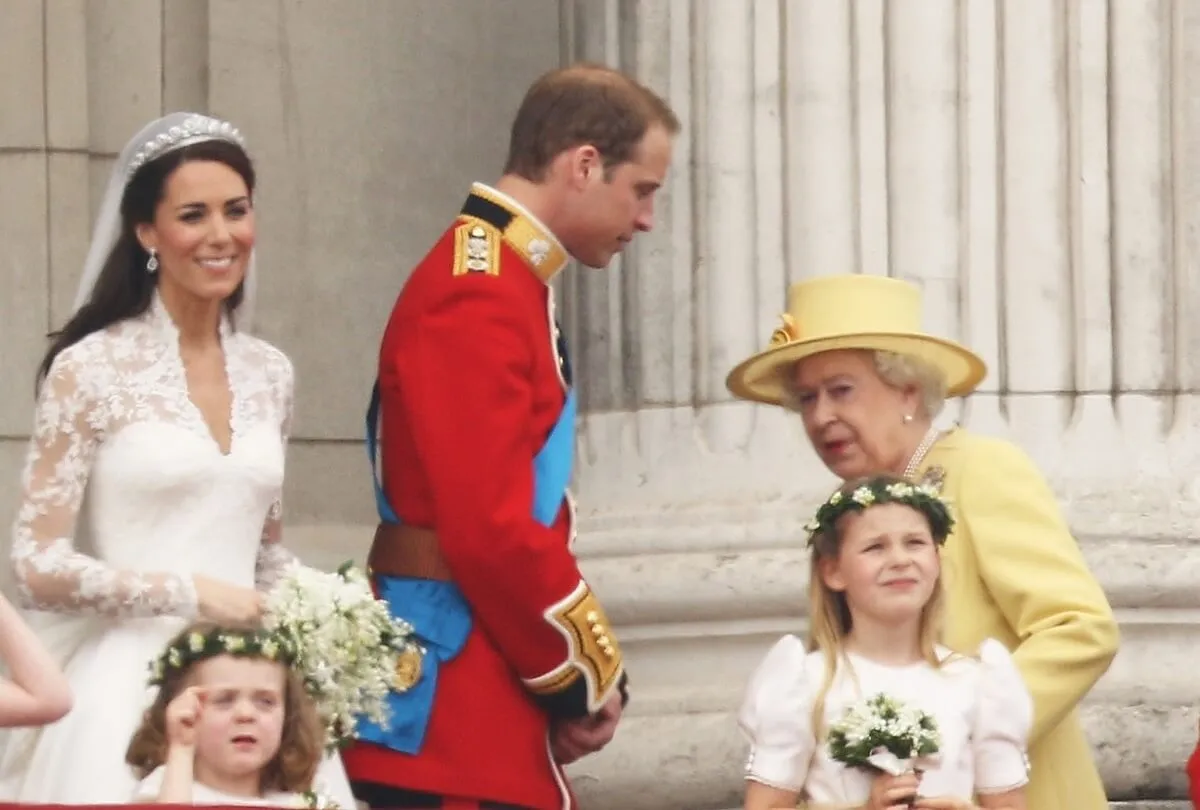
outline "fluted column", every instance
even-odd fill
[[[858,272],[905,277],[924,289],[927,326],[976,348],[990,368],[981,391],[945,416],[1017,441],[1037,459],[1059,494],[1085,552],[1123,619],[1123,653],[1086,703],[1085,716],[1113,799],[1182,795],[1181,765],[1195,739],[1196,635],[1185,628],[1200,609],[1200,575],[1181,562],[1196,554],[1200,458],[1196,393],[1200,375],[1200,322],[1186,317],[1199,298],[1200,185],[1188,147],[1200,134],[1200,8],[1181,0],[921,0],[597,1],[563,0],[566,57],[606,61],[630,71],[669,98],[685,122],[655,228],[607,273],[574,274],[563,288],[584,387],[581,552],[626,629],[640,689],[637,737],[580,766],[580,773],[630,785],[628,807],[719,807],[737,804],[740,745],[730,714],[750,667],[770,637],[799,619],[804,571],[798,527],[831,480],[812,454],[794,417],[729,400],[722,379],[733,363],[766,343],[791,281],[829,273]],[[688,776],[672,782],[655,775],[671,767]]]

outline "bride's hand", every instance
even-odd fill
[[[242,587],[201,575],[194,575],[193,579],[197,594],[199,614],[201,618],[218,624],[242,627],[252,627],[259,625],[263,612],[263,597],[259,592],[251,588]]]

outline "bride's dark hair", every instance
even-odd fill
[[[120,321],[140,315],[150,307],[158,277],[145,271],[148,255],[136,237],[136,226],[153,222],[156,208],[163,198],[167,181],[179,166],[188,161],[212,161],[224,164],[241,175],[252,197],[255,186],[255,172],[249,157],[241,147],[229,141],[214,139],[193,144],[173,150],[139,168],[126,186],[120,205],[121,231],[98,276],[90,297],[60,330],[49,333],[51,343],[38,369],[37,385],[45,379],[59,353],[91,334],[102,330]],[[223,302],[231,317],[245,296],[242,284]]]

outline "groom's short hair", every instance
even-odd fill
[[[542,181],[551,162],[564,151],[591,143],[598,151],[607,170],[630,160],[649,128],[660,125],[673,135],[680,130],[679,120],[666,101],[654,92],[626,74],[604,65],[580,63],[545,73],[527,91],[512,125],[509,152],[504,172],[535,182]]]

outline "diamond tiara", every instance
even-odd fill
[[[132,177],[142,166],[169,151],[194,142],[218,139],[234,143],[244,148],[245,142],[239,131],[231,123],[201,115],[193,115],[155,138],[146,142],[133,157],[127,170],[127,179]]]

